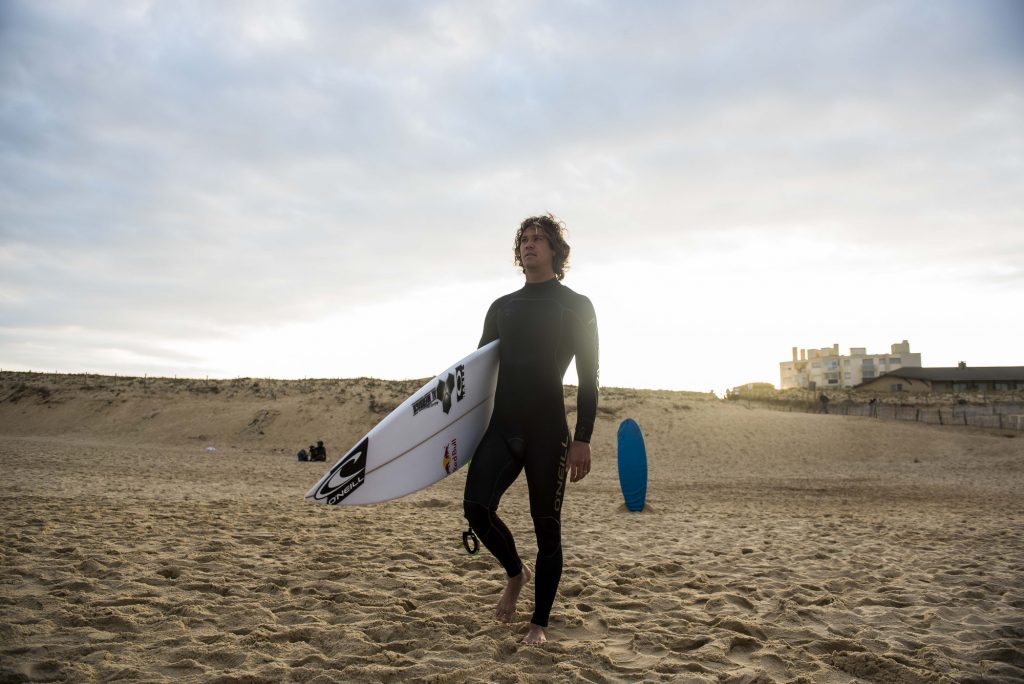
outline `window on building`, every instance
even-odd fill
[[[895,384],[891,384],[890,386],[890,390],[894,392],[899,392],[903,391],[903,388],[902,383],[897,383]]]
[[[899,358],[891,358],[887,360],[890,365],[895,365],[897,366],[901,364],[901,359]]]
[[[871,379],[875,378],[875,375],[873,371],[869,371],[865,370],[862,375],[863,380]]]
[[[995,382],[993,385],[993,389],[997,391],[1006,391],[1010,389],[1010,383],[1006,382]]]
[[[963,392],[968,390],[968,383],[954,382],[952,386],[954,392]]]

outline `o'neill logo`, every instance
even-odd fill
[[[450,442],[451,443],[445,445],[445,449],[443,459],[443,463],[446,473],[450,474],[454,472],[458,469],[457,448],[457,441],[454,437]]]
[[[338,504],[365,482],[366,457],[368,448],[368,438],[364,438],[362,442],[354,448],[334,466],[319,488],[314,496],[314,500],[321,501],[325,500],[329,504]]]
[[[559,512],[562,505],[565,487],[565,483],[567,471],[567,462],[568,446],[570,438],[568,435],[562,445],[566,449],[562,453],[559,462],[559,467],[556,480],[556,495],[553,507],[556,512]]]

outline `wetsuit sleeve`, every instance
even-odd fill
[[[596,315],[589,299],[583,297],[578,312],[578,327],[576,333],[576,343],[575,354],[578,379],[577,418],[574,436],[575,441],[590,442],[596,417],[599,389],[599,342]]]
[[[480,348],[493,341],[499,338],[499,334],[497,324],[497,317],[498,301],[495,301],[489,308],[486,314],[483,329],[478,348]]]

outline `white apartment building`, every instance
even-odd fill
[[[813,349],[792,348],[792,360],[780,363],[781,388],[836,389],[850,388],[894,370],[906,367],[921,368],[921,353],[911,353],[909,341],[903,339],[902,343],[892,344],[890,354],[868,354],[865,348],[851,348],[848,356],[840,355],[838,343],[829,348]]]

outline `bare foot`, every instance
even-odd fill
[[[532,574],[528,567],[524,564],[519,575],[509,578],[507,585],[497,605],[496,612],[497,619],[502,622],[510,622],[515,615],[517,602],[521,589],[531,578]]]
[[[544,628],[532,623],[530,623],[528,627],[528,631],[522,640],[521,644],[534,645],[545,643],[547,640]]]

